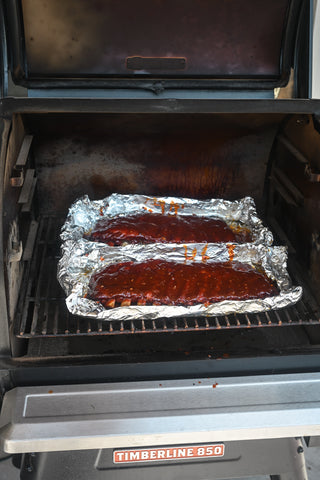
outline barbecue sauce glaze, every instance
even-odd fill
[[[149,260],[139,263],[127,262],[110,265],[102,271],[93,275],[90,281],[88,298],[101,302],[106,308],[127,300],[126,305],[134,304],[145,305],[183,305],[188,306],[198,304],[207,304],[219,302],[225,300],[243,300],[266,297],[278,294],[278,289],[268,278],[264,272],[256,270],[250,265],[237,262],[213,263],[197,263],[183,264],[158,260]]]
[[[234,232],[223,220],[188,215],[182,216],[155,214],[140,214],[131,216],[110,218],[98,221],[91,233],[85,237],[89,240],[99,242],[106,243],[112,246],[117,246],[121,245],[125,242],[137,244],[140,243],[144,244],[156,242],[167,243],[208,243],[223,242],[242,243],[251,242],[252,238],[250,232],[243,228],[239,228]]]

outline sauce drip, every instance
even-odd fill
[[[234,253],[235,245],[231,244],[227,244],[227,246],[229,257],[229,261],[232,262],[234,258]]]
[[[160,206],[161,208],[161,210],[162,216],[165,212],[165,201],[163,200],[157,200],[155,197],[154,202],[154,206]]]
[[[145,244],[157,242],[168,243],[211,243],[218,242],[245,243],[253,240],[248,230],[244,229],[234,232],[223,220],[190,215],[180,216],[142,213],[136,215],[121,217],[107,218],[99,220],[90,234],[85,237],[91,240],[118,246],[125,242],[137,244],[140,243]]]
[[[203,263],[206,263],[207,259],[208,261],[210,257],[206,255],[207,247],[208,249],[208,245],[209,244],[205,245],[201,252],[202,260]]]
[[[185,258],[185,262],[189,261],[187,260],[193,261],[195,258],[197,254],[197,250],[195,246],[192,250],[192,251],[191,255],[188,255],[188,249],[187,245],[183,245],[185,253],[184,254]]]
[[[110,306],[110,300],[114,300],[117,304],[129,299],[129,304],[135,304],[142,301],[147,305],[155,304],[160,305],[190,305],[215,303],[225,300],[243,300],[266,297],[278,294],[278,289],[270,280],[263,271],[258,271],[249,265],[236,262],[212,263],[197,263],[183,264],[158,260],[150,260],[139,263],[127,262],[110,265],[102,271],[93,275],[90,281],[88,298],[101,302],[105,307]]]
[[[183,205],[181,205],[172,201],[171,200],[169,210],[170,212],[174,211],[174,215],[177,215],[178,213],[179,208],[183,208]]]

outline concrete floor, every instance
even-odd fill
[[[305,454],[307,466],[308,476],[308,480],[320,480],[320,448],[305,448]],[[9,458],[0,462],[0,480],[19,480],[19,470],[12,466],[11,458]],[[254,476],[256,477],[244,478],[239,478],[236,480],[269,480],[269,477],[265,476]],[[67,478],[64,480],[68,480]]]

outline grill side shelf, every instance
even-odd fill
[[[221,378],[217,381],[213,378],[202,379],[136,382],[102,384],[31,387],[18,387],[5,394],[0,420],[0,440],[2,449],[8,453],[59,451],[89,449],[169,445],[208,442],[216,442],[298,437],[314,435],[320,435],[320,373],[308,373],[306,374],[278,375],[247,377]]]

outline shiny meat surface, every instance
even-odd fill
[[[184,305],[207,304],[219,302],[225,300],[242,300],[267,297],[278,294],[278,289],[268,278],[264,272],[255,269],[249,265],[236,262],[216,263],[197,263],[183,264],[158,260],[149,260],[139,263],[128,262],[110,265],[102,271],[95,274],[91,278],[89,287],[90,291],[88,297],[101,303],[106,307],[113,307],[118,305],[127,306],[131,304],[146,305]]]
[[[250,232],[245,229],[238,229],[234,231],[222,220],[189,215],[183,216],[155,214],[141,214],[132,216],[103,219],[98,222],[87,238],[93,241],[101,242],[117,246],[125,242],[132,243],[151,243],[155,242],[170,243],[205,243],[224,242],[243,243],[252,241]]]

